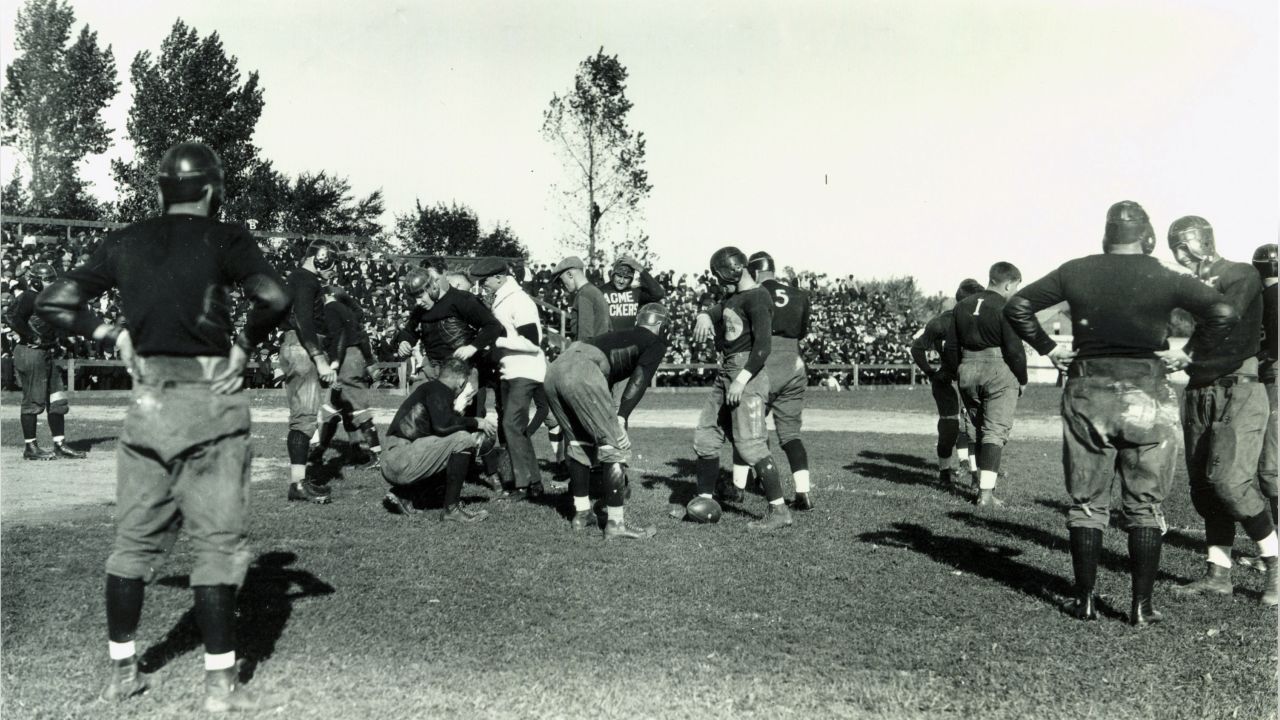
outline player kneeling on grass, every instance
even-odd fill
[[[133,401],[124,422],[118,449],[116,542],[106,564],[106,607],[111,676],[101,698],[119,701],[147,690],[147,681],[139,673],[134,644],[146,585],[184,527],[195,559],[189,581],[194,593],[194,616],[205,646],[205,711],[259,710],[281,704],[283,699],[246,690],[239,685],[235,658],[236,592],[244,580],[251,558],[246,537],[251,448],[249,404],[241,390],[249,351],[265,339],[288,310],[288,295],[247,229],[214,220],[224,192],[221,159],[206,145],[188,142],[170,148],[160,162],[158,180],[165,214],[108,234],[89,260],[46,288],[37,301],[37,313],[49,323],[117,349],[134,379]],[[108,324],[90,310],[88,302],[116,287],[128,331]],[[243,332],[233,341],[227,289],[238,284],[251,303]]]
[[[697,455],[697,495],[686,508],[686,515],[702,522],[709,516],[701,508],[712,502],[720,470],[720,451],[727,437],[731,435],[734,448],[747,464],[753,467],[769,502],[765,518],[747,523],[751,530],[772,530],[792,525],[792,516],[784,501],[781,483],[767,443],[765,416],[770,383],[765,367],[770,354],[773,304],[768,292],[757,284],[748,270],[748,257],[736,247],[724,247],[711,257],[710,270],[721,283],[732,287],[731,294],[720,304],[704,312],[710,317],[722,356],[721,367],[701,412],[694,438],[694,448]]]
[[[444,363],[437,378],[419,385],[399,408],[388,430],[382,457],[381,469],[383,476],[393,487],[382,500],[388,510],[398,514],[411,514],[419,511],[415,504],[427,484],[444,472],[445,488],[443,521],[469,523],[484,520],[489,515],[485,510],[472,511],[460,503],[461,489],[478,453],[482,456],[493,450],[496,426],[487,419],[463,416],[460,411],[471,399],[463,393],[471,368],[462,359],[452,358]]]
[[[651,527],[637,529],[627,527],[624,520],[625,470],[631,444],[625,428],[627,420],[644,395],[667,350],[663,330],[669,318],[666,307],[651,302],[640,309],[633,328],[606,333],[586,342],[574,342],[549,367],[544,386],[551,409],[559,422],[566,447],[569,476],[569,489],[573,498],[575,513],[572,523],[575,530],[599,525],[589,499],[590,469],[596,459],[604,465],[607,522],[604,529],[604,539],[622,538],[639,539],[652,537],[657,531]],[[619,409],[615,415],[611,386],[627,380]]]

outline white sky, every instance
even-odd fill
[[[662,266],[696,271],[721,244],[771,251],[781,264],[867,278],[914,274],[927,290],[952,290],[962,276],[983,277],[991,261],[1012,260],[1032,280],[1067,258],[1098,251],[1106,207],[1120,199],[1138,200],[1150,211],[1160,238],[1176,216],[1199,213],[1214,223],[1223,255],[1242,261],[1280,231],[1278,13],[1275,0],[967,0],[632,2],[558,0],[551,2],[335,0],[175,3],[156,0],[79,0],[75,14],[113,46],[123,90],[107,114],[117,139],[108,157],[130,154],[123,128],[131,95],[127,68],[138,50],[156,51],[178,15],[203,35],[217,31],[244,73],[259,71],[267,102],[254,140],[281,171],[326,170],[348,177],[359,195],[383,188],[390,216],[424,203],[456,200],[474,207],[486,226],[505,219],[540,260],[554,261],[563,227],[550,187],[562,171],[538,129],[549,98],[570,86],[577,64],[601,46],[628,66],[633,127],[646,132],[653,193],[646,206],[648,227]],[[16,1],[0,6],[0,57],[10,62]],[[104,157],[87,171],[101,197],[115,196]]]

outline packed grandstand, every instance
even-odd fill
[[[899,292],[885,292],[880,282],[871,291],[851,278],[802,271],[790,273],[789,280],[814,294],[809,334],[802,347],[810,366],[843,365],[868,365],[858,371],[857,384],[908,382],[909,370],[874,367],[910,364],[909,346],[912,336],[929,317],[911,280],[899,281]],[[378,362],[388,363],[414,362],[414,357],[399,354],[401,335],[412,304],[398,281],[409,268],[420,263],[419,257],[350,252],[342,256],[335,282],[359,300]],[[652,275],[668,291],[665,301],[673,315],[666,364],[693,365],[716,362],[712,346],[692,341],[692,327],[698,310],[715,302],[721,292],[709,272],[682,274],[667,270],[653,270]],[[24,287],[25,269],[38,262],[50,263],[59,274],[87,259],[102,233],[78,230],[63,237],[22,238],[6,233],[0,260],[0,298],[5,304]],[[568,305],[561,287],[550,279],[556,259],[549,262],[531,262],[522,268],[524,289],[544,304],[544,327],[553,331],[560,326],[557,309]],[[122,369],[89,365],[77,369],[77,389],[112,389],[129,387]],[[296,265],[306,243],[302,240],[271,238],[261,241],[264,252],[283,276]],[[279,385],[274,359],[279,341],[278,334],[260,348],[246,386],[260,388]],[[673,368],[660,371],[655,382],[661,386],[702,385],[709,376],[707,369]],[[852,369],[814,367],[810,372],[810,384],[840,389],[856,384]],[[111,359],[81,337],[66,341],[66,357],[90,360]],[[16,338],[7,326],[3,328],[3,388],[13,389],[11,353]],[[609,265],[601,260],[588,265],[587,276],[599,286],[608,280]],[[112,294],[99,299],[104,316],[113,321],[120,316]],[[383,369],[378,379],[381,386],[395,386],[398,375],[395,369]],[[553,355],[558,349],[550,332],[546,350]]]

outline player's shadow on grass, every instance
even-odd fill
[[[962,572],[996,582],[1065,612],[1073,592],[1073,583],[1062,577],[1014,559],[1022,554],[1021,550],[1005,546],[991,545],[968,538],[936,534],[928,528],[910,523],[894,523],[894,529],[865,533],[858,537],[860,541],[909,549]],[[1104,605],[1098,609],[1101,614],[1117,618],[1125,616]]]
[[[936,466],[916,456],[897,453],[886,453],[869,450],[859,452],[859,458],[866,458],[849,464],[843,468],[859,475],[884,480],[898,484],[924,486],[942,491],[967,501],[972,499],[971,493],[954,483],[942,482],[939,478]]]
[[[951,518],[976,528],[1014,539],[1018,539],[1038,544],[1046,548],[1063,554],[1064,567],[1070,567],[1070,555],[1069,538],[1066,533],[1057,534],[1035,527],[992,518],[980,517],[971,513],[955,511],[948,514]],[[1126,576],[1130,573],[1128,557],[1104,548],[1099,559],[1100,565],[1109,570]],[[1157,577],[1164,580],[1183,581],[1188,579],[1161,570]]]
[[[318,597],[335,593],[334,588],[307,571],[289,567],[298,558],[293,552],[269,552],[259,557],[249,569],[244,583],[237,597],[237,657],[240,662],[240,679],[244,682],[251,680],[259,664],[270,657],[290,618],[294,602],[309,597]],[[188,610],[158,644],[150,646],[139,663],[143,672],[152,673],[163,667],[169,662],[203,646],[193,610]],[[188,588],[190,576],[180,575],[160,579],[159,584],[169,587]]]
[[[670,491],[668,504],[685,506],[696,494],[697,459],[681,457],[668,461],[667,465],[673,469],[672,474],[666,476],[649,473],[641,476],[641,485],[649,490],[664,484]],[[736,505],[737,504],[722,504],[722,510],[726,513],[759,519],[760,515],[747,512]],[[731,475],[721,467],[717,483],[717,487],[732,483]],[[749,489],[746,494],[752,494]]]
[[[1204,537],[1198,537],[1176,529],[1170,529],[1164,535],[1164,546],[1191,552],[1198,555],[1202,554],[1206,551]],[[1071,506],[1063,501],[1041,498],[1035,502],[1043,507],[1057,511],[1065,516]],[[1123,527],[1123,521],[1117,509],[1112,509],[1110,523],[1113,527]]]
[[[66,441],[66,444],[72,449],[83,452],[89,452],[94,446],[109,442],[118,441],[118,436],[100,436],[102,437],[83,438]]]

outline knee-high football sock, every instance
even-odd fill
[[[194,606],[197,623],[200,629],[205,648],[205,670],[223,670],[234,666],[235,658],[235,621],[236,587],[231,585],[194,586]]]
[[[452,453],[449,458],[446,471],[446,482],[444,503],[447,509],[459,504],[461,489],[474,458],[472,451]]]
[[[697,494],[706,497],[712,497],[716,489],[716,485],[720,472],[720,461],[718,456],[712,457],[698,457],[696,462],[697,484]]]
[[[50,412],[47,416],[47,421],[51,434],[52,438],[55,443],[61,443],[65,437],[65,415],[60,413],[54,413]]]
[[[810,489],[807,451],[802,441],[797,438],[783,444],[782,448],[787,457],[792,473],[796,493],[807,493]]]
[[[135,652],[134,641],[142,610],[145,590],[145,584],[142,579],[126,578],[108,574],[106,578],[105,597],[110,658],[114,660],[125,660],[134,656]]]
[[[37,416],[33,414],[24,413],[20,414],[21,428],[25,442],[31,443],[36,441],[37,437]]]
[[[783,493],[776,466],[771,457],[760,461],[753,466],[765,492],[766,499],[772,504],[781,504],[783,500]]]

